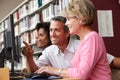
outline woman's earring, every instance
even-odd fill
[[[80,24],[82,24],[82,20],[80,20]]]
[[[80,19],[80,24],[83,25],[83,21],[81,20]]]
[[[82,20],[80,20],[80,24],[83,25],[86,23]]]

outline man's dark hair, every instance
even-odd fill
[[[54,21],[59,21],[64,23],[64,30],[65,32],[69,30],[67,26],[65,25],[66,21],[67,21],[65,17],[61,16],[56,16],[52,18],[51,21],[53,20]]]
[[[41,28],[44,29],[45,33],[46,33],[48,38],[49,38],[50,43],[48,44],[51,44],[50,35],[49,33],[50,31],[49,32],[50,22],[40,22],[42,23],[37,23],[36,28],[35,28],[38,32],[40,28],[41,30]]]

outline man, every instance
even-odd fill
[[[68,26],[65,26],[66,19],[64,17],[60,16],[55,16],[57,17],[53,17],[51,20],[50,25],[50,38],[53,45],[50,46],[45,49],[44,50],[42,53],[42,54],[39,58],[39,59],[34,62],[32,54],[30,47],[27,43],[24,43],[27,48],[26,50],[28,51],[23,51],[23,54],[26,56],[28,63],[29,66],[31,71],[33,72],[35,71],[42,66],[48,65],[51,66],[60,68],[61,67],[70,67],[70,62],[72,58],[73,54],[75,51],[77,46],[80,41],[78,40],[74,40],[69,38],[70,34],[69,36],[69,31],[67,27]]]

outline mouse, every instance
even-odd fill
[[[32,75],[31,79],[48,79],[48,75],[44,74],[37,74],[33,76]]]

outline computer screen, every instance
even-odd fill
[[[10,61],[11,63],[11,72],[14,73],[14,69],[15,63],[14,65],[15,60],[17,62],[19,62],[21,57],[20,52],[20,43],[19,45],[20,41],[19,43],[20,39],[19,36],[15,36],[14,27],[13,15],[10,15],[8,18],[8,27],[6,31],[4,33],[4,59],[6,59]]]
[[[7,51],[5,54],[5,56],[9,56],[10,59],[15,59],[13,60],[19,62],[20,54],[20,40],[19,36],[15,36],[14,27],[13,15],[10,15],[8,19],[8,27],[4,34],[4,45],[5,51]]]
[[[13,42],[11,35],[11,33],[6,31],[5,30],[4,37],[4,48],[2,52],[3,56],[4,54],[4,59],[7,60],[12,60],[14,57],[14,61],[19,62],[20,62],[21,55],[20,54],[20,44],[19,40],[20,40],[19,36],[16,36],[15,38],[15,42]],[[15,44],[15,45],[14,46],[14,44]]]

